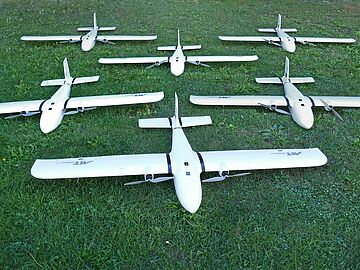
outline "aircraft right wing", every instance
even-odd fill
[[[109,106],[116,105],[137,104],[155,102],[160,101],[164,96],[164,92],[157,92],[155,93],[146,93],[130,94],[110,95],[96,96],[78,97],[74,97],[70,98],[66,104],[66,109],[84,108],[88,107]]]
[[[203,162],[203,170],[206,172],[215,172],[241,170],[275,169],[286,168],[293,168],[310,167],[321,166],[327,163],[327,158],[317,147],[312,149],[278,149],[250,150],[219,151],[200,152]]]
[[[329,106],[338,107],[350,107],[348,108],[354,107],[352,108],[360,107],[360,97],[340,96],[309,96],[310,100],[313,102],[314,106],[323,107],[324,107],[324,104],[321,100],[325,101]]]
[[[262,42],[260,41],[267,42],[280,42],[280,38],[279,37],[275,37],[257,36],[219,36],[219,39],[225,41],[241,41],[258,42]]]
[[[258,59],[258,57],[257,55],[253,55],[251,56],[187,56],[186,59],[187,62],[200,62],[198,63],[207,62],[227,62],[250,61],[254,61]]]
[[[99,59],[99,63],[106,64],[125,64],[129,63],[133,64],[140,63],[158,63],[166,61],[168,61],[169,57],[134,57],[132,58],[101,58]]]
[[[76,178],[102,177],[119,176],[158,174],[171,174],[171,168],[170,159],[167,154],[136,154],[134,155],[123,155],[103,156],[78,158],[56,159],[37,159],[34,163],[31,169],[31,174],[35,177],[41,179],[53,179]]]
[[[157,39],[157,37],[156,35],[152,36],[143,36],[125,35],[98,35],[97,38],[97,40],[105,41],[128,41],[147,40],[153,40]]]
[[[72,42],[73,41],[80,41],[82,40],[82,36],[81,35],[78,35],[74,36],[23,36],[22,35],[21,40],[26,41],[68,41]]]
[[[30,101],[8,102],[4,103],[0,103],[0,114],[14,113],[21,112],[25,112],[40,111],[41,107],[45,100],[32,100]]]
[[[352,38],[325,38],[307,37],[294,37],[296,42],[305,43],[352,43],[356,42],[356,40]]]
[[[201,105],[212,105],[235,106],[260,106],[267,105],[272,106],[270,105],[283,106],[289,106],[284,96],[198,96],[190,95],[190,102],[194,104]]]

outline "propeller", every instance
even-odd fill
[[[96,39],[98,40],[96,41],[99,41],[105,44],[108,44],[115,45],[117,44],[111,41],[107,40]]]
[[[336,112],[333,106],[328,104],[327,102],[322,99],[319,100],[324,104],[324,107],[326,111],[330,111],[333,112],[333,113],[336,117],[342,121],[344,120],[339,113]]]
[[[277,106],[273,104],[269,105],[264,104],[260,103],[258,103],[259,105],[268,109],[272,111],[275,111],[282,114],[289,115],[290,115],[290,113],[284,110],[277,108]]]
[[[98,107],[91,107],[85,108],[81,107],[77,109],[77,110],[65,112],[64,115],[71,115],[84,112],[84,111],[88,111],[96,109]]]
[[[198,61],[186,61],[189,63],[195,65],[207,67],[211,67],[209,65],[202,63]]]
[[[282,47],[281,44],[275,42],[271,40],[266,40],[266,39],[264,40],[270,44],[277,46]]]
[[[16,118],[21,116],[28,117],[26,116],[31,116],[41,113],[41,111],[38,111],[34,112],[22,112],[19,114],[11,115],[4,118],[5,119],[11,119]]]
[[[166,181],[173,179],[175,178],[172,176],[170,177],[162,177],[152,178],[144,180],[131,182],[126,183],[123,185],[133,185],[140,184],[148,182],[154,183],[158,183]]]
[[[201,181],[205,183],[210,182],[217,182],[222,181],[228,178],[236,177],[241,176],[245,176],[250,174],[252,173],[247,172],[246,173],[242,173],[230,175],[229,174],[219,175],[219,176],[206,179],[205,179]]]
[[[164,61],[156,62],[153,64],[145,68],[146,69],[153,68],[151,67],[159,66],[164,63],[168,62],[168,60],[162,60]]]
[[[61,44],[68,43],[68,44],[72,43],[76,43],[82,41],[80,40],[67,40],[63,41],[58,42]]]
[[[318,46],[315,44],[310,42],[304,41],[300,41],[301,44],[313,46]]]

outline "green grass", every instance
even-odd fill
[[[296,53],[290,55],[281,49],[264,44],[246,43],[225,43],[218,40],[217,35],[255,35],[257,27],[275,27],[278,13],[283,14],[283,27],[297,27],[299,36],[335,36],[360,38],[360,1],[279,1],[152,1],[34,1],[6,0],[0,2],[0,22],[2,35],[0,41],[0,98],[1,102],[49,97],[57,88],[40,88],[41,80],[62,78],[62,59],[68,57],[73,76],[101,75],[100,81],[94,84],[80,85],[73,88],[73,96],[165,91],[165,99],[157,104],[101,108],[87,113],[65,117],[59,129],[47,135],[40,133],[38,116],[8,120],[0,119],[0,269],[187,269],[357,269],[360,264],[360,179],[359,175],[360,127],[360,110],[337,109],[346,121],[342,122],[322,109],[315,109],[315,125],[310,131],[303,130],[287,117],[260,109],[248,108],[199,107],[189,103],[189,95],[282,94],[282,88],[275,85],[256,85],[254,77],[282,75],[285,55],[290,57],[292,76],[313,76],[317,83],[299,86],[306,95],[359,95],[360,42],[347,46],[340,45],[298,46]],[[213,126],[190,128],[185,131],[195,151],[238,149],[318,147],[329,157],[328,165],[318,168],[265,171],[257,171],[249,176],[218,183],[203,185],[203,204],[195,215],[186,212],[177,201],[172,182],[124,188],[123,183],[142,177],[120,177],[97,179],[44,181],[33,178],[29,173],[35,158],[57,158],[100,155],[169,152],[171,147],[171,130],[141,130],[137,125],[137,119],[147,117],[167,117],[173,114],[174,91],[178,93],[182,115],[211,115]],[[146,70],[140,65],[107,66],[96,63],[99,57],[167,55],[156,51],[157,46],[175,44],[177,28],[181,29],[182,44],[200,44],[204,47],[199,51],[188,52],[189,55],[259,55],[259,61],[251,63],[213,64],[211,68],[188,66],[181,78],[174,77],[167,66]],[[79,44],[33,43],[20,41],[21,35],[62,34],[76,34],[76,27],[90,25],[92,11],[97,11],[99,25],[119,27],[115,33],[134,34],[158,34],[158,40],[149,42],[118,42],[116,46],[98,44],[90,53],[81,52]]]

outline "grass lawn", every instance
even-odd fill
[[[258,108],[197,107],[189,102],[189,94],[200,95],[282,95],[282,87],[275,85],[257,85],[253,78],[282,75],[285,56],[290,57],[290,75],[295,76],[314,76],[316,83],[298,86],[305,95],[360,95],[360,43],[341,45],[298,46],[295,53],[291,54],[268,44],[242,43],[226,43],[217,39],[217,35],[258,35],[258,27],[275,27],[278,13],[283,14],[283,27],[297,27],[299,36],[348,37],[360,38],[360,4],[359,0],[299,1],[201,1],[196,0],[122,1],[46,1],[1,0],[0,5],[0,102],[48,98],[55,92],[55,87],[40,88],[41,80],[63,78],[62,61],[68,56],[72,77],[101,75],[98,83],[73,86],[73,96],[164,91],[165,99],[157,104],[98,108],[91,112],[65,117],[61,126],[47,136],[39,130],[39,116],[0,121],[0,269],[267,269],[355,269],[360,267],[360,109],[337,109],[345,121],[340,121],[323,109],[314,109],[315,123],[311,130],[303,130],[288,117]],[[125,182],[142,179],[142,177],[121,177],[94,179],[44,181],[33,178],[29,173],[35,158],[59,158],[100,155],[169,152],[171,147],[171,130],[142,130],[136,125],[139,118],[172,116],[175,91],[179,94],[181,114],[185,116],[211,115],[213,126],[190,128],[185,131],[195,151],[245,149],[319,147],[329,158],[328,164],[318,168],[264,171],[257,171],[248,176],[217,183],[203,184],[203,203],[197,214],[189,214],[179,205],[172,182],[124,187]],[[183,45],[203,44],[201,51],[189,51],[187,55],[259,55],[259,61],[247,63],[215,63],[209,68],[188,65],[182,77],[173,77],[167,65],[147,70],[145,65],[102,65],[96,62],[100,57],[168,55],[155,49],[161,45],[175,45],[178,27]],[[158,34],[158,40],[146,42],[117,42],[116,46],[97,44],[91,52],[82,52],[79,44],[59,44],[55,42],[34,43],[20,41],[21,35],[75,34],[78,26],[91,26],[93,11],[97,12],[99,26],[118,26],[114,34]]]

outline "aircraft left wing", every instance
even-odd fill
[[[66,104],[66,109],[72,109],[90,107],[107,106],[118,105],[135,104],[155,102],[160,101],[164,96],[164,92],[157,92],[155,93],[146,93],[130,94],[110,95],[96,96],[78,97],[74,97],[70,98]]]
[[[321,100],[325,101],[329,106],[338,107],[360,107],[360,97],[356,97],[332,96],[309,96],[309,97],[313,104],[313,106],[324,107],[324,103]]]
[[[186,61],[191,62],[227,62],[248,61],[254,61],[258,59],[258,57],[257,55],[253,55],[251,56],[188,56],[186,57]]]
[[[262,42],[260,41],[269,42],[280,42],[280,38],[279,37],[275,37],[257,36],[219,36],[219,39],[225,41],[241,41],[258,42]]]
[[[352,43],[356,42],[356,40],[352,38],[325,38],[307,37],[294,37],[296,42],[303,43]]]
[[[23,36],[22,35],[21,40],[28,41],[80,41],[82,40],[82,36],[81,35],[77,35],[75,36]]]
[[[79,158],[57,159],[37,159],[34,163],[31,169],[31,174],[35,177],[41,179],[53,179],[76,178],[101,177],[138,175],[157,174],[166,174],[171,173],[171,167],[168,162],[168,154],[139,154],[135,155],[117,155]]]
[[[45,100],[33,100],[29,101],[9,102],[4,103],[0,103],[0,114],[12,113],[23,112],[40,111],[41,107]]]
[[[296,149],[262,150],[245,150],[225,151],[221,151],[199,152],[203,160],[203,170],[206,172],[215,172],[241,170],[249,170],[272,169],[289,168],[312,167],[321,166],[327,163],[327,157],[317,148],[310,149]]]
[[[169,57],[134,57],[132,58],[100,58],[98,62],[104,64],[124,64],[129,63],[133,64],[140,63],[158,63],[168,61]]]
[[[287,102],[284,96],[198,96],[190,95],[190,102],[194,104],[201,105],[213,105],[234,106],[260,106],[265,105],[288,106]]]
[[[98,35],[97,38],[97,40],[104,41],[127,41],[146,40],[153,40],[157,39],[157,37],[156,35],[150,36],[143,36],[125,35]]]

